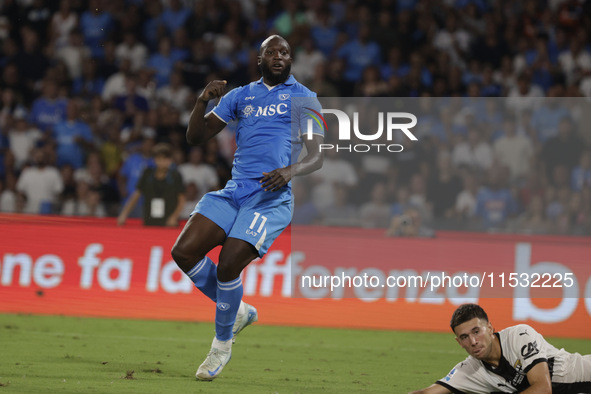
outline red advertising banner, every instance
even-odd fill
[[[434,239],[385,238],[382,231],[317,227],[295,227],[280,236],[265,257],[252,263],[243,274],[245,300],[258,308],[261,324],[442,331],[447,331],[449,318],[457,305],[466,302],[478,302],[486,309],[496,329],[523,322],[536,326],[544,335],[591,338],[591,244],[589,238],[519,236],[454,233],[438,233]],[[144,227],[133,221],[125,227],[116,226],[114,219],[73,219],[39,216],[0,215],[0,312],[57,314],[138,318],[213,321],[215,308],[178,269],[170,256],[170,249],[181,229]],[[351,285],[347,287],[332,286],[336,280],[361,280],[367,278],[408,280],[419,277],[427,279],[424,286],[395,283],[382,286]],[[478,278],[480,283],[470,283],[470,278]],[[322,285],[312,282],[324,278]]]

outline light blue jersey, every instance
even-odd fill
[[[321,113],[321,107],[314,93],[296,81],[291,75],[285,83],[269,88],[260,80],[245,86],[234,89],[224,96],[213,110],[212,116],[216,116],[226,123],[238,121],[236,132],[237,149],[233,163],[232,178],[223,189],[205,194],[193,212],[207,217],[224,230],[227,236],[243,240],[253,245],[262,258],[275,239],[289,224],[292,218],[293,198],[289,184],[276,191],[264,191],[259,182],[264,173],[288,166],[298,159],[304,143],[304,135],[309,132],[308,127],[312,127],[312,134],[324,134],[319,124],[311,121],[310,113]]]
[[[212,111],[214,115],[224,122],[238,121],[236,132],[237,149],[234,157],[232,173],[232,179],[261,179],[262,173],[285,167],[296,161],[303,147],[302,130],[307,131],[309,117],[305,113],[310,111],[300,107],[310,108],[320,113],[321,109],[315,93],[296,81],[291,75],[285,82],[270,88],[261,79],[244,86],[236,88],[226,94]],[[318,124],[312,124],[314,134],[324,135]],[[297,100],[297,104],[292,105],[292,98],[309,96],[311,100]]]

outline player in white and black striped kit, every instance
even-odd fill
[[[469,356],[453,368],[447,376],[425,389],[413,392],[412,394],[481,393],[541,393],[568,394],[591,393],[591,355],[582,355],[568,352],[563,349],[558,349],[549,343],[529,325],[522,324],[509,327],[496,333],[485,311],[477,304],[463,304],[453,314],[450,325],[456,336],[457,342],[468,352]]]

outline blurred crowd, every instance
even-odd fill
[[[296,184],[296,222],[388,228],[389,235],[431,235],[438,229],[591,235],[591,143],[583,127],[591,94],[591,2],[578,0],[365,0],[267,0],[0,0],[0,212],[103,216],[117,216],[134,189],[144,169],[154,165],[151,148],[161,141],[172,145],[173,159],[185,183],[185,218],[204,193],[222,187],[229,178],[235,143],[232,124],[204,146],[188,147],[184,137],[186,125],[197,95],[211,79],[226,79],[230,88],[261,78],[255,61],[261,41],[274,32],[289,40],[294,58],[292,74],[322,97],[451,98],[442,105],[421,104],[419,142],[404,142],[403,152],[380,156],[327,153],[324,170]],[[141,216],[141,202],[130,216]],[[366,195],[354,192],[358,189],[372,191]],[[478,109],[466,103],[483,103]]]

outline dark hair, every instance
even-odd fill
[[[157,143],[153,148],[152,152],[155,158],[156,157],[162,157],[171,158],[172,156],[172,149],[170,145],[166,143]]]
[[[451,319],[450,326],[453,332],[455,327],[466,322],[475,318],[479,318],[484,320],[487,322],[489,321],[486,313],[479,305],[475,304],[463,304],[456,309],[453,314]]]

